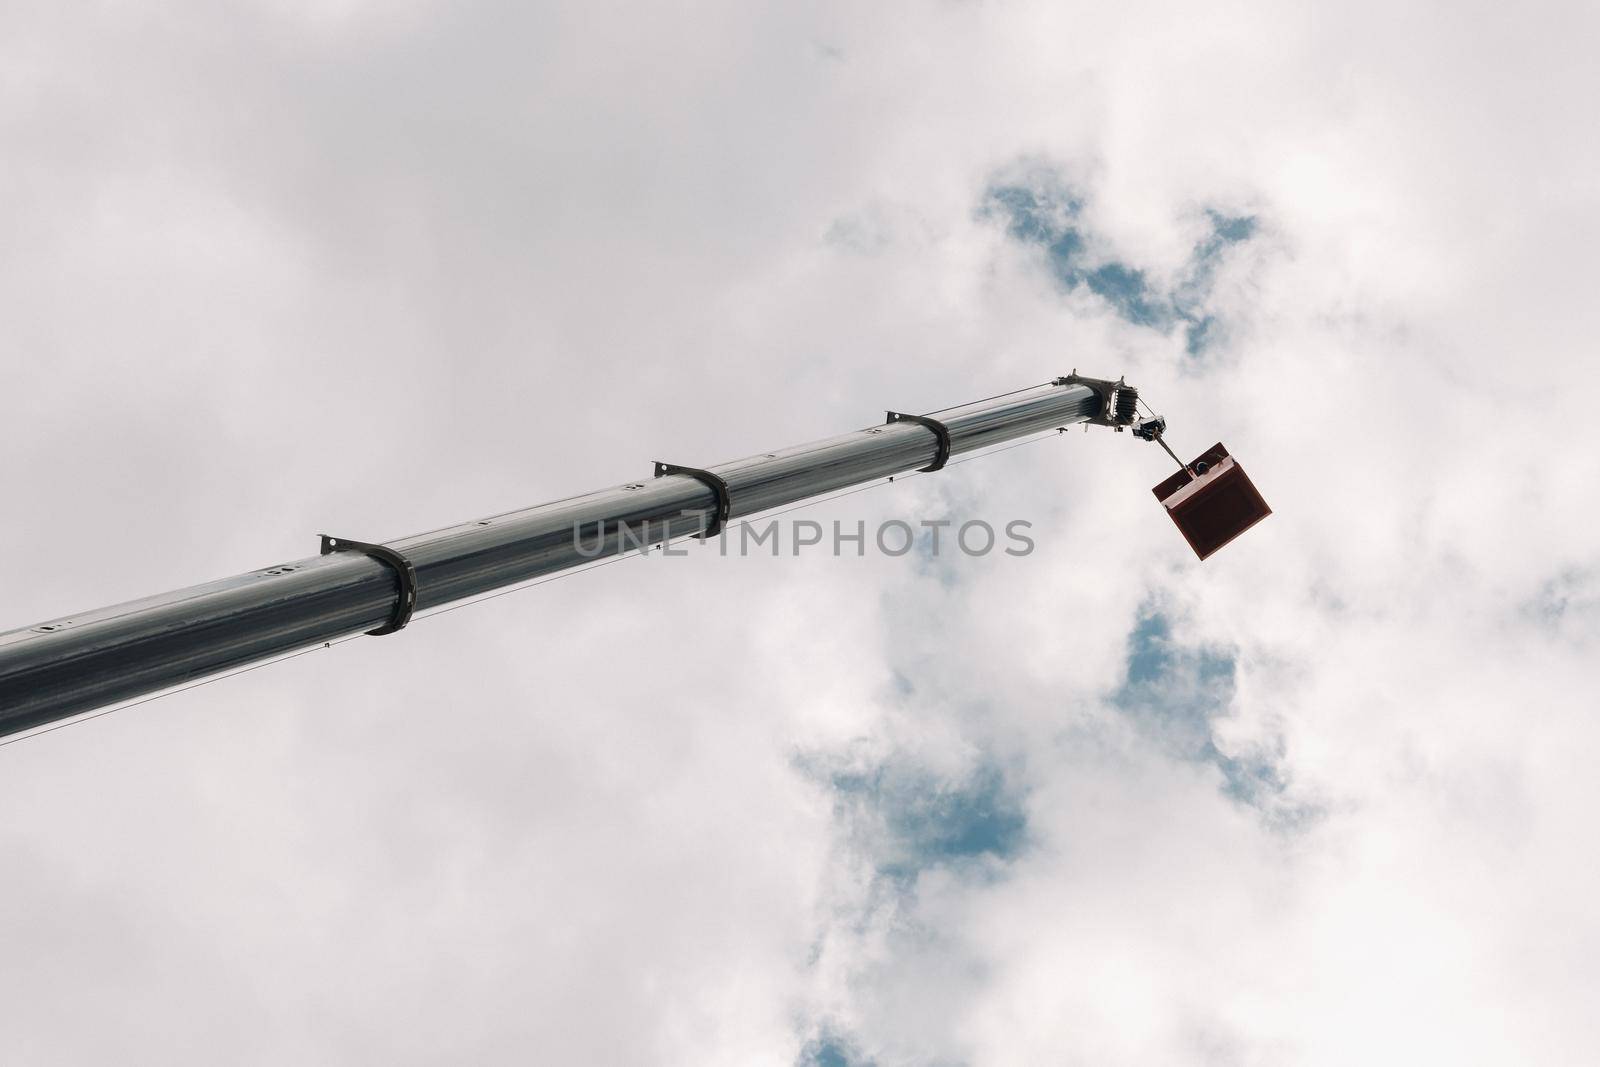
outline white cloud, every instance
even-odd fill
[[[28,1062],[349,1060],[785,1064],[824,1041],[874,1063],[1588,1062],[1595,1058],[1594,783],[1595,485],[1593,244],[1593,12],[1583,7],[929,4],[794,9],[311,5],[7,10],[0,40],[0,399],[7,627],[312,553],[318,530],[384,538],[644,474],[651,459],[709,463],[871,422],[882,409],[929,410],[1068,372],[1127,374],[1166,415],[1184,451],[1226,441],[1277,514],[1200,567],[1148,495],[1165,457],[1122,436],[1081,433],[821,507],[821,520],[980,513],[1033,520],[1038,552],[920,569],[914,559],[635,560],[0,750],[7,1045]],[[1177,285],[1213,210],[1260,223],[1219,269],[1206,306],[1227,328],[1199,362],[1185,356],[1183,331],[1137,327],[1085,288],[1069,292],[981,206],[991,181],[1045,168],[1079,191],[1093,254]],[[1222,756],[1272,759],[1283,788],[1266,812],[1229,795],[1220,766],[1114,706],[1138,612],[1157,603],[1180,649],[1222,649],[1236,661],[1231,703],[1203,725]],[[844,804],[817,766],[892,772],[940,797],[995,773],[1027,817],[1025,846],[975,863],[932,857],[911,882],[882,875],[893,812]]]

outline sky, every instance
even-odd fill
[[[1073,370],[1137,383],[1185,454],[1225,441],[1276,513],[1201,565],[1149,495],[1171,461],[1128,435],[1080,432],[813,508],[817,521],[1029,520],[1031,555],[643,557],[0,748],[0,1024],[13,1062],[928,1065],[1585,1064],[1600,1061],[1596,673],[1600,612],[1595,265],[1600,228],[1593,5],[938,2],[788,4],[181,2],[0,5],[0,556],[3,630],[314,554],[319,531],[378,541],[646,476],[655,458],[702,466],[1039,383]]]

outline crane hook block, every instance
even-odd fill
[[[907,414],[888,411],[886,423],[908,422],[920,425],[934,433],[936,440],[936,453],[933,462],[918,470],[922,472],[934,472],[943,468],[949,459],[951,448],[951,439],[949,431],[945,424],[928,416]]]
[[[1190,464],[1153,488],[1154,493],[1198,557],[1203,560],[1269,515],[1272,511],[1242,468],[1219,442]]]
[[[383,636],[404,628],[410,620],[416,604],[417,584],[415,568],[407,558],[397,551],[387,546],[333,537],[322,534],[320,553],[326,555],[337,552],[359,552],[386,565],[394,571],[399,581],[399,594],[395,608],[388,622],[374,630],[366,631],[369,636]]]

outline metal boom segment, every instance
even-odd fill
[[[658,476],[377,545],[324,537],[323,554],[259,569],[186,589],[0,634],[0,735],[16,733],[83,712],[355,633],[395,631],[418,612],[627,551],[642,527],[652,541],[704,532],[709,526],[897,474],[941,465],[946,458],[1080,421],[1122,426],[1132,422],[1131,404],[1117,402],[1120,384],[1074,376],[920,417],[891,414],[889,423],[703,469],[657,464]],[[597,542],[588,531],[607,530]]]

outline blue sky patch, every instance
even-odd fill
[[[1234,692],[1235,661],[1231,656],[1205,648],[1191,648],[1177,644],[1172,638],[1170,621],[1160,611],[1143,614],[1129,638],[1127,679],[1112,699],[1122,709],[1163,719],[1190,718],[1205,722],[1226,709]]]
[[[1596,624],[1600,621],[1600,568],[1567,567],[1540,585],[1536,594],[1521,605],[1522,618],[1535,624],[1550,637],[1562,639],[1583,647],[1594,644],[1600,629]]]
[[[1192,357],[1198,357],[1217,338],[1216,319],[1208,313],[1197,320],[1189,321],[1185,328],[1185,351]]]
[[[1267,799],[1283,792],[1286,784],[1275,762],[1261,757],[1241,758],[1229,757],[1216,749],[1215,745],[1208,741],[1202,756],[1217,766],[1224,776],[1223,793],[1242,803],[1257,806]]]
[[[1215,765],[1224,778],[1223,792],[1242,803],[1258,805],[1282,792],[1285,785],[1276,760],[1260,757],[1235,757],[1222,753],[1213,742],[1212,721],[1228,712],[1236,687],[1236,658],[1218,649],[1185,645],[1174,640],[1169,619],[1158,611],[1142,614],[1129,639],[1126,679],[1112,697],[1113,704],[1188,760]]]
[[[1593,612],[1600,603],[1600,594],[1596,590],[1595,573],[1579,568],[1566,568],[1542,584],[1536,596],[1527,603],[1525,610],[1528,615],[1547,625],[1558,625],[1569,617]]]
[[[857,1058],[851,1049],[837,1037],[827,1033],[805,1044],[796,1063],[796,1067],[874,1067],[874,1060]]]
[[[1090,290],[1104,299],[1126,320],[1135,324],[1163,330],[1172,317],[1172,310],[1164,299],[1153,292],[1142,271],[1130,268],[1120,263],[1112,262],[1099,267],[1084,276],[1084,282]]]
[[[995,183],[988,188],[979,214],[1004,221],[1006,233],[1016,241],[1041,248],[1047,268],[1063,290],[1089,289],[1126,322],[1164,332],[1181,325],[1188,355],[1198,358],[1223,335],[1216,317],[1206,309],[1219,263],[1230,248],[1252,239],[1259,227],[1254,216],[1232,216],[1208,209],[1209,233],[1196,245],[1175,287],[1162,292],[1138,266],[1114,260],[1091,261],[1081,215],[1084,201],[1057,176],[1046,174],[1028,183]]]
[[[830,782],[846,807],[876,823],[886,835],[877,864],[880,873],[902,883],[913,881],[920,872],[935,866],[1010,859],[1025,846],[1027,825],[1021,797],[1007,787],[1003,774],[995,767],[986,765],[958,783],[941,782],[921,770],[888,764],[866,773],[837,773]]]

